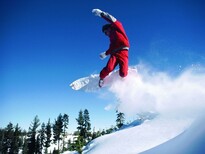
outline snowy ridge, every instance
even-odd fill
[[[190,121],[178,120],[173,119],[173,120],[169,119],[169,120],[162,118],[159,117],[155,119],[150,121],[147,121],[141,125],[124,129],[108,135],[106,135],[95,140],[90,143],[84,150],[84,154],[117,154],[121,153],[126,154],[134,154],[139,153],[154,147],[160,144],[173,138],[181,133],[189,127],[190,123]]]
[[[172,139],[160,145],[141,153],[142,154],[159,154],[163,153],[170,154],[204,154],[205,149],[204,144],[205,146],[205,127],[203,124],[205,120],[205,116],[203,113],[203,116],[199,116],[196,120],[191,126],[190,128],[183,133]]]

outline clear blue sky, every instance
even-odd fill
[[[103,19],[95,16],[90,12],[94,8],[98,8],[110,13],[123,23],[125,29],[130,40],[131,48],[129,54],[129,65],[136,65],[141,61],[149,64],[153,67],[159,70],[175,73],[184,68],[193,64],[205,65],[205,1],[199,0],[128,0],[124,1],[114,0],[87,1],[83,0],[62,0],[58,1],[50,0],[32,0],[28,1],[24,0],[1,0],[0,5],[0,83],[0,127],[5,127],[10,121],[14,124],[19,123],[20,126],[27,129],[30,124],[37,114],[41,121],[46,123],[50,117],[52,121],[61,113],[67,113],[70,117],[70,129],[75,129],[77,116],[80,109],[88,109],[90,113],[92,127],[106,127],[115,124],[115,111],[105,111],[104,108],[109,102],[105,99],[100,98],[98,94],[86,93],[79,91],[74,91],[67,86],[73,81],[78,78],[86,76],[92,73],[98,73],[106,63],[107,59],[102,62],[99,58],[99,54],[107,49],[109,44],[108,38],[101,31],[101,26],[106,23]]]

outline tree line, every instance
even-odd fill
[[[69,116],[66,114],[59,114],[52,124],[49,118],[48,123],[40,123],[40,119],[36,115],[31,123],[28,131],[21,129],[18,124],[14,126],[11,122],[4,128],[0,128],[0,154],[17,154],[20,152],[23,154],[40,154],[44,153],[47,154],[49,153],[58,154],[67,150],[72,151],[77,151],[82,154],[83,147],[92,140],[98,137],[103,135],[108,134],[118,129],[123,125],[124,121],[124,114],[116,111],[117,115],[116,126],[112,126],[111,128],[104,130],[100,131],[91,130],[91,124],[90,119],[89,112],[86,108],[85,110],[79,110],[78,118],[76,118],[77,126],[77,130],[73,133],[74,139],[72,140],[65,140],[68,135]],[[58,147],[54,148],[51,152],[49,149],[53,143]]]

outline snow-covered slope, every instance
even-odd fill
[[[181,133],[189,127],[191,121],[189,120],[183,120],[169,119],[158,117],[153,120],[147,121],[146,121],[142,124],[138,126],[133,127],[121,130],[111,134],[98,138],[90,143],[84,150],[84,154],[120,154],[118,153],[127,154],[134,154],[142,152],[158,145],[164,142],[173,138]]]
[[[205,119],[205,115],[202,116],[192,123],[192,120],[189,119],[185,120],[164,118],[158,117],[153,120],[147,121],[141,125],[137,126],[132,126],[108,135],[103,136],[96,139],[89,144],[84,150],[83,154],[120,154],[118,153],[127,154],[165,154],[163,153],[170,154],[204,154],[205,148],[205,125],[203,125]],[[78,154],[75,152],[66,152],[63,154]]]
[[[139,153],[148,154],[159,154],[163,153],[172,154],[184,154],[182,153],[190,154],[195,153],[200,154],[203,149],[202,142],[204,145],[205,139],[205,128],[203,125],[205,117],[198,119],[199,115],[203,114],[205,110],[205,75],[203,67],[197,70],[192,68],[187,70],[176,77],[174,77],[162,72],[153,72],[142,66],[138,68],[138,74],[134,76],[130,75],[124,80],[115,80],[107,91],[119,102],[116,106],[116,102],[108,105],[110,109],[115,109],[126,114],[126,116],[132,116],[141,113],[153,112],[158,114],[158,116],[151,120],[147,120],[139,126],[131,125],[121,130],[108,135],[103,136],[96,139],[86,146],[83,152],[85,154],[135,154]]]
[[[205,119],[205,115],[195,121],[189,129],[183,133],[173,139],[170,140],[165,143],[160,145],[156,147],[146,151],[140,154],[165,154],[163,153],[170,154],[204,154],[205,148],[205,127],[204,123]]]

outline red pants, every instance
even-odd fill
[[[108,61],[106,66],[104,67],[100,73],[100,78],[103,79],[111,72],[115,69],[115,68],[119,63],[119,74],[122,78],[123,77],[127,76],[128,72],[128,52],[127,50],[124,50],[117,52],[113,54],[112,53]]]

